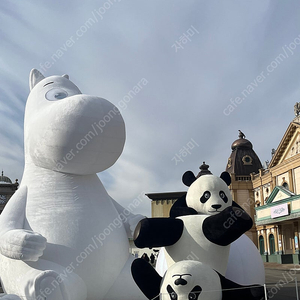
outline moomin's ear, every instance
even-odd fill
[[[45,78],[37,69],[32,69],[30,73],[29,79],[29,83],[30,91],[34,88],[35,85]]]

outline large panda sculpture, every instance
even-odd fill
[[[249,215],[233,201],[228,186],[231,182],[230,176],[226,171],[221,174],[220,178],[211,174],[196,178],[192,172],[188,171],[183,175],[183,181],[189,188],[186,196],[176,201],[170,212],[170,218],[143,219],[138,225],[135,234],[135,244],[139,247],[155,247],[164,246],[163,257],[166,262],[164,268],[160,270],[160,275],[174,264],[180,261],[191,259],[203,262],[231,281],[244,286],[256,284],[262,285],[264,281],[264,273],[263,264],[256,248],[250,239],[242,234],[252,227],[253,222]],[[229,267],[227,261],[231,259]],[[234,245],[232,252],[230,246]]]
[[[25,169],[20,187],[7,204],[0,217],[0,275],[3,289],[9,294],[2,299],[70,300],[145,299],[143,295],[132,279],[130,269],[133,259],[129,252],[128,238],[142,216],[132,214],[109,196],[96,173],[105,170],[115,163],[122,152],[125,141],[125,125],[119,110],[110,102],[102,98],[81,93],[78,87],[70,81],[68,75],[45,77],[35,68],[30,74],[30,93],[26,104],[24,125]]]
[[[196,261],[185,260],[176,263],[171,266],[162,278],[144,259],[136,259],[132,265],[133,278],[142,291],[149,300],[232,300],[236,299],[251,300],[255,299],[259,300],[263,298],[264,292],[263,287],[257,285],[244,287],[229,280],[203,263]]]
[[[230,249],[230,244],[236,240],[244,233],[252,227],[253,223],[251,218],[242,208],[232,206],[232,198],[229,190],[227,186],[230,184],[230,176],[227,172],[223,172],[220,177],[212,175],[205,175],[196,179],[192,172],[184,173],[183,181],[190,186],[185,199],[180,199],[177,204],[172,210],[170,218],[153,218],[141,220],[137,226],[134,235],[134,241],[136,246],[140,248],[165,247],[165,254],[168,267],[177,262],[188,259],[188,257],[191,253],[201,262],[205,263],[225,277]],[[234,218],[235,221],[229,226],[224,226],[225,223]],[[206,211],[206,214],[197,214],[200,209]],[[186,201],[185,205],[182,203]]]
[[[225,203],[228,200],[222,201],[222,197],[211,197],[205,201],[199,201],[199,197],[211,188],[221,189],[217,183],[219,179],[212,176],[202,175],[197,179],[191,171],[187,171],[182,178],[183,183],[189,187],[187,194],[176,201],[171,209],[170,214],[171,217],[176,217],[184,215],[193,214],[197,211],[197,214],[212,215],[221,211],[229,205],[239,207],[236,202],[231,199],[231,193],[230,196],[229,202]],[[244,234],[230,245],[230,249],[226,274],[226,278],[243,285],[259,284],[263,285],[265,282],[265,274],[263,262],[257,248],[251,240]],[[166,269],[164,254],[164,249],[160,252],[159,261],[156,268],[159,270],[162,275]],[[235,216],[231,216],[223,225],[227,228],[236,221]],[[200,174],[211,174],[209,170],[206,170],[209,166],[203,163]],[[232,182],[229,174],[223,173],[225,180],[228,185]],[[188,257],[195,259],[192,254]],[[216,212],[215,208],[219,206]]]

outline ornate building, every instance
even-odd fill
[[[272,148],[272,158],[268,166],[264,169],[258,157],[253,149],[252,143],[246,139],[244,134],[240,130],[238,139],[233,142],[231,147],[232,151],[227,163],[226,169],[231,175],[232,182],[230,188],[234,200],[250,214],[255,222],[255,225],[247,234],[258,247],[264,261],[268,262],[287,263],[292,263],[299,264],[300,260],[300,249],[299,245],[300,231],[300,103],[295,104],[295,117],[289,125],[276,150]],[[187,192],[156,193],[146,194],[152,201],[152,217],[168,217],[171,206],[177,199]],[[203,169],[204,164],[199,168]]]
[[[258,237],[259,249],[264,261],[283,263],[299,263],[299,233],[300,201],[300,129],[299,104],[295,104],[295,117],[289,125],[276,150],[272,151],[272,158],[267,169],[261,169],[258,174],[252,175],[252,179],[254,191],[256,216],[256,222]]]
[[[13,182],[6,176],[5,177],[2,170],[2,173],[0,177],[0,215],[8,201],[17,189],[19,184],[18,183],[18,179],[16,179],[15,183],[11,183]]]
[[[257,173],[262,167],[260,160],[254,150],[251,142],[245,138],[245,136],[239,129],[239,138],[232,143],[231,147],[232,151],[227,163],[226,171],[230,173],[232,182],[229,188],[231,191],[234,202],[235,201],[251,216],[253,220],[255,215],[254,204],[253,185],[251,181],[251,173]],[[254,224],[251,230],[246,233],[251,240],[257,245],[257,238],[256,229]]]

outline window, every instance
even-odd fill
[[[252,165],[252,159],[249,155],[245,155],[242,159],[244,165]]]
[[[274,236],[275,235],[271,234],[269,236],[269,241],[270,255],[274,254],[275,252],[275,241]]]
[[[264,239],[262,235],[260,236],[259,237],[259,244],[260,254],[263,255],[265,251],[264,246]]]

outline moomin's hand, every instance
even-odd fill
[[[12,259],[27,261],[37,261],[40,256],[42,256],[43,252],[46,247],[47,240],[43,236],[38,233],[32,231],[21,229],[14,229],[16,230],[11,230],[7,232],[2,236],[0,246],[0,252],[5,256]]]

